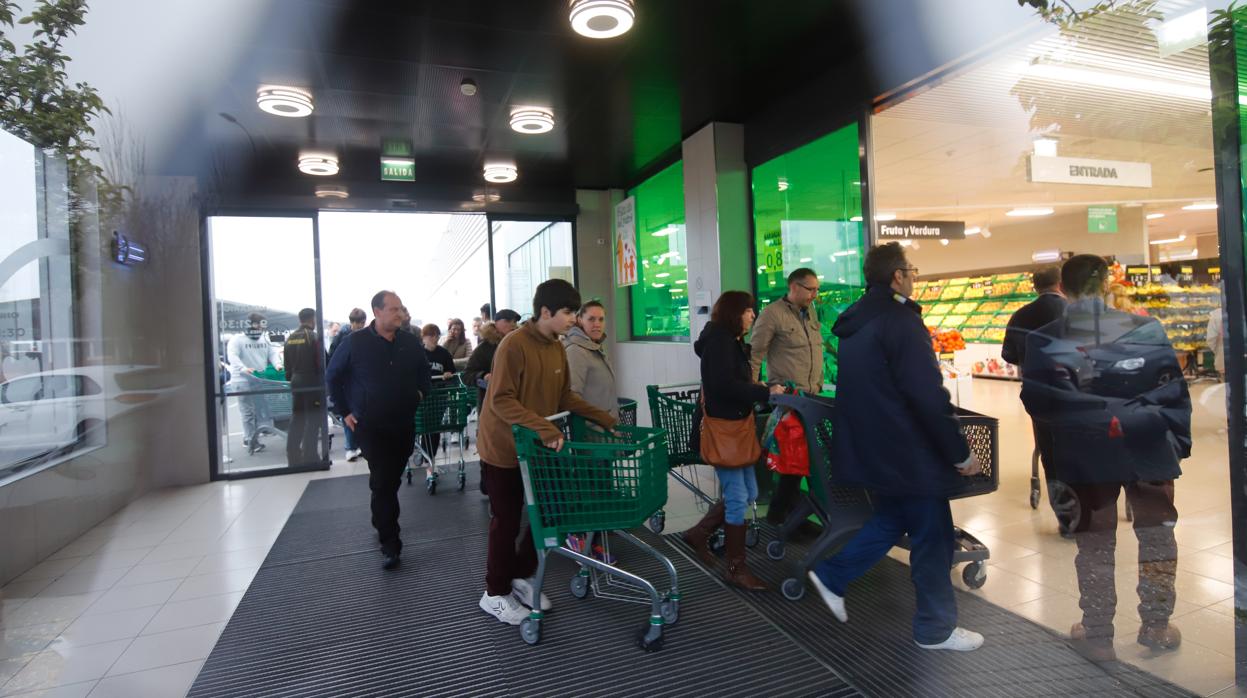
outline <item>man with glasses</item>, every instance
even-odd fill
[[[814,305],[819,289],[819,280],[815,271],[808,268],[800,268],[789,274],[787,294],[764,308],[754,324],[751,337],[751,369],[755,381],[759,378],[761,366],[766,362],[766,380],[769,385],[792,383],[803,392],[818,393],[823,389],[823,359],[821,326]],[[767,520],[777,526],[784,522],[798,495],[801,479],[800,475],[781,475],[768,509]]]

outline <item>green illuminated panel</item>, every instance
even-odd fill
[[[636,196],[636,232],[638,253],[641,263],[638,273],[638,283],[630,289],[632,338],[687,337],[690,331],[687,291],[687,253],[682,162],[676,162],[628,192],[629,196]]]
[[[755,229],[756,281],[761,305],[782,297],[787,292],[786,279],[789,272],[805,266],[814,269],[821,281],[817,308],[824,336],[824,377],[829,384],[836,381],[836,339],[829,333],[837,316],[860,296],[865,287],[862,271],[866,242],[862,222],[858,129],[856,122],[754,168],[752,178]]]

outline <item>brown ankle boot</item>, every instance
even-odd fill
[[[714,503],[703,518],[696,524],[682,533],[682,538],[684,542],[694,549],[701,561],[706,565],[713,567],[716,563],[716,557],[710,550],[708,544],[709,539],[724,522],[725,503],[721,500]]]
[[[746,524],[723,524],[726,536],[726,553],[727,567],[724,574],[726,581],[730,584],[749,591],[763,591],[767,590],[766,584],[754,576],[747,567],[746,560],[746,547],[745,543],[746,529]]]

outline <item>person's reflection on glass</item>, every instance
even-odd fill
[[[1174,480],[1182,473],[1178,461],[1191,455],[1191,400],[1173,348],[1157,320],[1109,308],[1105,303],[1110,277],[1106,261],[1093,255],[1078,255],[1065,262],[1061,273],[1062,287],[1070,303],[1063,317],[1029,335],[1023,370],[1022,400],[1031,417],[1051,430],[1055,477],[1073,488],[1078,504],[1073,525],[1078,552],[1075,561],[1083,619],[1070,630],[1075,649],[1096,662],[1116,659],[1113,643],[1116,595],[1114,562],[1119,494],[1124,488],[1139,546],[1138,612],[1142,622],[1136,641],[1154,650],[1170,650],[1179,646],[1182,634],[1168,622],[1174,610],[1176,562]]]

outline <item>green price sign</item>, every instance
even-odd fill
[[[1118,232],[1117,216],[1117,206],[1091,206],[1087,208],[1088,233],[1114,233]]]

